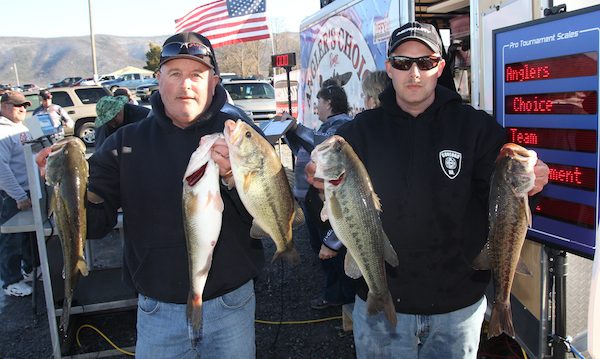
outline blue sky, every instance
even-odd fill
[[[124,36],[145,36],[166,35],[174,32],[174,20],[182,16],[197,6],[213,0],[90,0],[92,5],[94,33]],[[4,0],[0,6],[0,23],[2,27],[0,36],[54,37],[90,35],[88,4],[88,0]],[[298,31],[301,20],[319,10],[319,0],[267,0],[267,11],[273,32],[288,31]]]

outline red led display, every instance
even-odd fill
[[[545,217],[565,222],[592,229],[595,228],[595,211],[594,207],[586,205],[568,201],[546,197],[542,197],[539,203],[534,210],[534,214]]]
[[[275,67],[292,67],[296,65],[296,58],[295,53],[285,53],[287,54],[283,54],[273,55],[271,56],[272,62],[272,66]]]
[[[593,76],[597,74],[598,56],[598,52],[588,52],[564,56],[512,63],[504,66],[505,82],[517,82],[537,80],[553,79],[586,76]]]
[[[540,148],[593,153],[597,151],[597,132],[593,130],[557,129],[531,128],[507,127],[507,142],[515,143],[525,147]]]
[[[559,114],[597,114],[597,91],[577,91],[575,92],[547,93],[536,94],[510,95],[505,97],[505,114],[542,114],[546,115]]]
[[[595,191],[596,187],[596,172],[593,168],[577,166],[546,163],[549,168],[549,182],[551,183]]]

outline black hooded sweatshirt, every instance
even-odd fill
[[[398,255],[400,265],[393,269],[387,264],[387,279],[397,312],[413,314],[440,314],[467,307],[482,298],[490,278],[490,271],[473,271],[471,264],[486,242],[488,230],[488,201],[490,180],[496,158],[505,139],[505,131],[490,115],[462,103],[458,94],[438,85],[435,91],[435,101],[423,113],[414,117],[397,106],[394,89],[390,86],[380,96],[382,107],[358,114],[353,120],[336,131],[349,142],[366,167],[382,206],[381,217],[384,229]],[[367,286],[363,280],[358,282],[357,294],[366,301]]]
[[[138,292],[159,301],[182,304],[187,302],[189,287],[187,251],[182,214],[182,180],[192,152],[198,147],[200,139],[204,135],[223,131],[225,120],[238,118],[222,111],[227,96],[222,86],[218,85],[211,104],[195,123],[184,129],[175,126],[165,114],[164,107],[159,92],[151,97],[152,111],[147,118],[122,128],[106,139],[103,145],[89,160],[90,165],[89,190],[101,196],[106,202],[99,205],[88,203],[88,234],[90,238],[101,238],[115,225],[117,209],[122,206],[123,212],[125,237],[124,250],[124,280]],[[212,299],[234,290],[258,275],[265,261],[261,242],[248,237],[252,219],[243,206],[235,189],[229,190],[221,186],[224,208],[221,233],[215,248],[210,272],[203,296],[204,300]]]

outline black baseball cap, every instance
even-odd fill
[[[213,69],[217,75],[219,72],[217,63],[212,45],[208,39],[200,34],[193,32],[182,32],[168,38],[164,43],[161,52],[159,67],[171,60],[179,58],[185,58],[197,61],[206,65]]]
[[[442,42],[437,31],[433,25],[424,23],[414,22],[410,22],[393,31],[389,41],[388,52],[388,57],[402,42],[409,40],[416,40],[421,42],[427,46],[433,51],[441,55],[442,53]]]

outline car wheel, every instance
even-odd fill
[[[94,146],[95,142],[95,128],[94,121],[90,120],[78,126],[76,132],[76,136],[80,138],[88,147]]]

